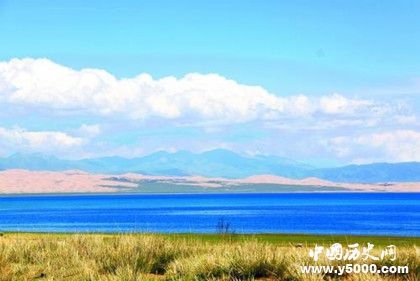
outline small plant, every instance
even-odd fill
[[[216,232],[219,234],[225,235],[228,234],[233,234],[235,233],[233,229],[231,228],[231,224],[224,219],[225,218],[220,218],[217,224],[216,225]]]

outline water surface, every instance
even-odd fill
[[[230,229],[238,233],[286,233],[387,235],[420,236],[420,193],[287,193],[283,194],[159,194],[141,195],[137,194],[75,195],[0,196],[0,231],[37,231],[60,232],[163,232],[167,233],[180,232],[213,233],[218,231],[217,224],[222,220],[230,224]]]

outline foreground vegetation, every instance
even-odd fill
[[[420,275],[419,238],[351,237],[310,236],[302,235],[233,235],[229,234],[209,235],[176,234],[172,235],[149,234],[65,234],[5,233],[0,235],[0,280],[155,280],[328,280],[332,279],[347,280],[416,280]],[[335,275],[307,274],[301,273],[300,266],[317,264],[324,265],[332,264],[336,265],[350,263],[346,261],[329,261],[323,256],[316,264],[307,252],[317,243],[329,247],[333,242],[341,242],[343,246],[353,243],[363,244],[370,242],[376,245],[398,245],[397,261],[386,259],[374,262],[378,265],[409,265],[410,274],[403,275],[350,274],[339,277]]]

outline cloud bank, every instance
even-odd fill
[[[149,74],[141,74],[132,78],[118,79],[104,70],[96,69],[89,69],[75,70],[55,63],[47,59],[13,59],[7,62],[0,62],[0,102],[10,104],[42,107],[53,112],[68,113],[85,113],[103,116],[119,116],[131,119],[146,119],[152,117],[157,117],[169,119],[179,119],[186,118],[197,120],[231,122],[244,122],[257,119],[265,120],[278,118],[284,115],[305,115],[317,113],[322,113],[331,115],[369,112],[379,107],[373,101],[358,99],[349,99],[343,96],[335,94],[314,99],[303,95],[288,97],[280,97],[270,93],[262,87],[245,85],[216,74],[202,74],[192,73],[178,79],[174,77],[167,77],[160,79],[153,79]]]
[[[14,149],[18,148],[20,150],[25,151],[52,152],[59,151],[81,146],[84,142],[82,138],[72,136],[66,133],[55,131],[29,131],[20,128],[8,129],[0,127],[0,143],[2,147],[14,148]]]
[[[338,156],[345,157],[353,155],[360,157],[353,162],[363,163],[381,160],[386,161],[392,159],[399,162],[414,161],[420,161],[420,132],[412,130],[396,130],[388,132],[372,133],[350,137],[346,136],[335,137],[329,140],[326,144],[329,148],[335,151]],[[363,158],[367,156],[372,158]]]
[[[20,151],[41,152],[78,157],[104,155],[105,151],[113,155],[132,156],[135,151],[145,153],[161,149],[204,149],[217,147],[236,148],[241,151],[260,151],[294,158],[297,154],[302,161],[307,154],[311,157],[329,158],[346,162],[401,161],[420,161],[419,142],[418,101],[394,99],[390,94],[388,98],[369,98],[368,94],[350,97],[336,93],[320,96],[299,95],[291,96],[278,96],[259,86],[245,85],[217,74],[207,74],[191,73],[179,78],[172,76],[156,79],[146,73],[130,78],[118,78],[103,70],[89,68],[77,70],[56,63],[50,60],[26,58],[0,62],[0,154],[5,155]],[[193,128],[197,131],[185,129]]]

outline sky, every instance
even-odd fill
[[[416,1],[333,1],[235,1],[168,1],[0,1],[0,156],[38,152],[65,158],[83,158],[116,155],[131,157],[144,155],[160,150],[172,151],[187,150],[198,152],[218,148],[225,148],[244,154],[266,154],[282,156],[320,166],[329,166],[355,163],[420,161],[420,51],[420,3]]]

